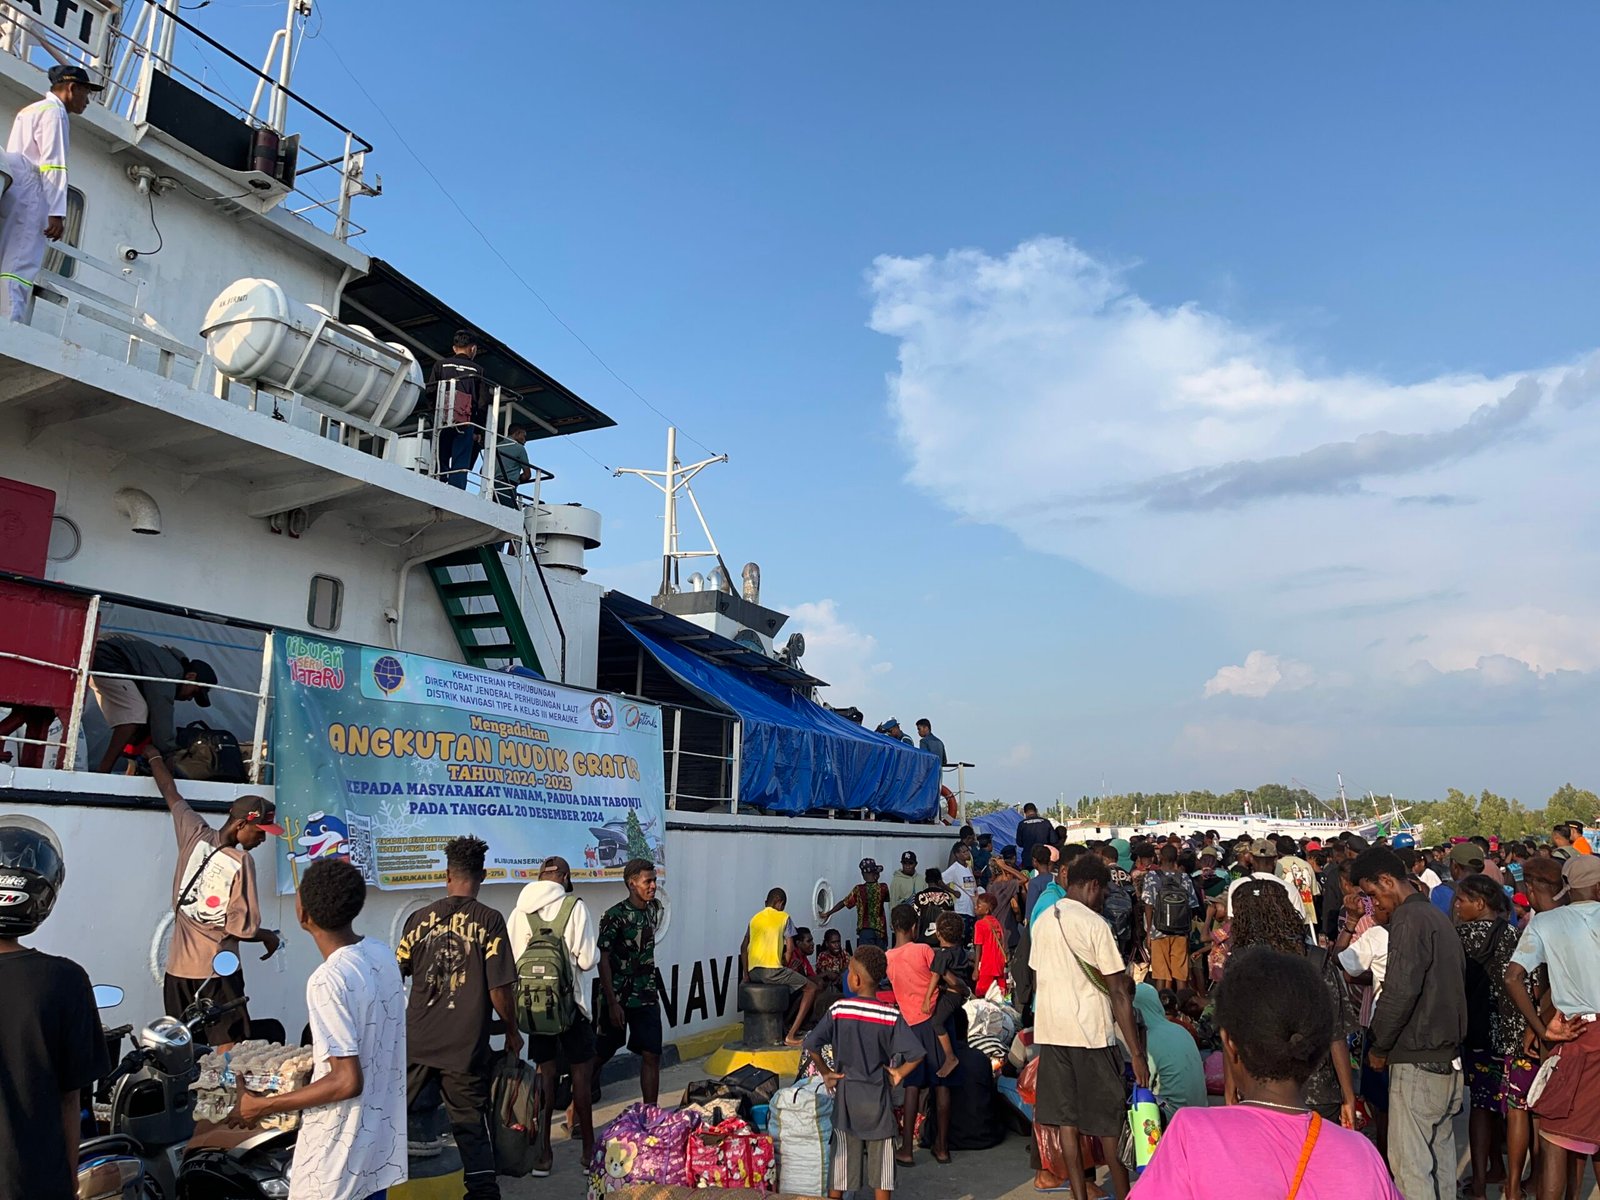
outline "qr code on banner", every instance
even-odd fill
[[[371,885],[376,885],[375,840],[373,834],[371,817],[346,810],[346,822],[348,833],[347,849],[350,862],[358,868],[364,881]]]

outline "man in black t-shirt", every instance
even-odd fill
[[[925,887],[912,899],[918,915],[918,940],[934,946],[938,945],[936,925],[939,915],[946,912],[954,912],[957,894],[955,890],[944,882],[941,871],[936,867],[929,867],[925,873]]]
[[[506,1055],[519,1059],[524,1044],[515,1019],[513,988],[517,973],[503,916],[476,900],[485,877],[486,842],[467,835],[446,844],[447,897],[409,917],[396,951],[401,973],[413,978],[407,1013],[408,1104],[415,1104],[420,1093],[437,1079],[462,1162],[467,1200],[497,1200],[500,1196],[486,1118],[494,1063],[489,1044],[489,1024],[495,1012],[506,1026]]]
[[[25,818],[10,817],[0,820],[0,885],[8,901],[0,910],[0,1090],[0,1200],[75,1200],[81,1089],[109,1071],[109,1059],[88,976],[76,962],[22,946],[18,939],[32,932],[48,915],[66,875],[58,843]]]

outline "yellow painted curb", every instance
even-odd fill
[[[388,1200],[460,1200],[464,1187],[463,1172],[459,1169],[444,1175],[428,1178],[412,1178],[405,1183],[388,1188]]]
[[[801,1053],[799,1048],[778,1048],[758,1050],[748,1050],[735,1046],[724,1045],[711,1054],[706,1060],[705,1066],[709,1077],[716,1078],[723,1076],[747,1064],[754,1064],[764,1069],[772,1071],[785,1081],[798,1075]]]
[[[736,1035],[742,1034],[742,1021],[688,1035],[675,1041],[682,1062],[686,1062],[706,1056],[716,1050],[729,1040],[736,1040]]]

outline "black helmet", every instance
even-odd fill
[[[47,826],[24,815],[0,815],[0,936],[17,937],[31,933],[46,920],[52,910],[65,879],[65,865],[59,842]]]

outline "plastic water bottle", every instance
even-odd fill
[[[1153,1094],[1149,1089],[1135,1085],[1133,1090],[1129,1113],[1131,1139],[1136,1167],[1141,1169],[1148,1165],[1159,1141],[1161,1133],[1161,1115]]]

